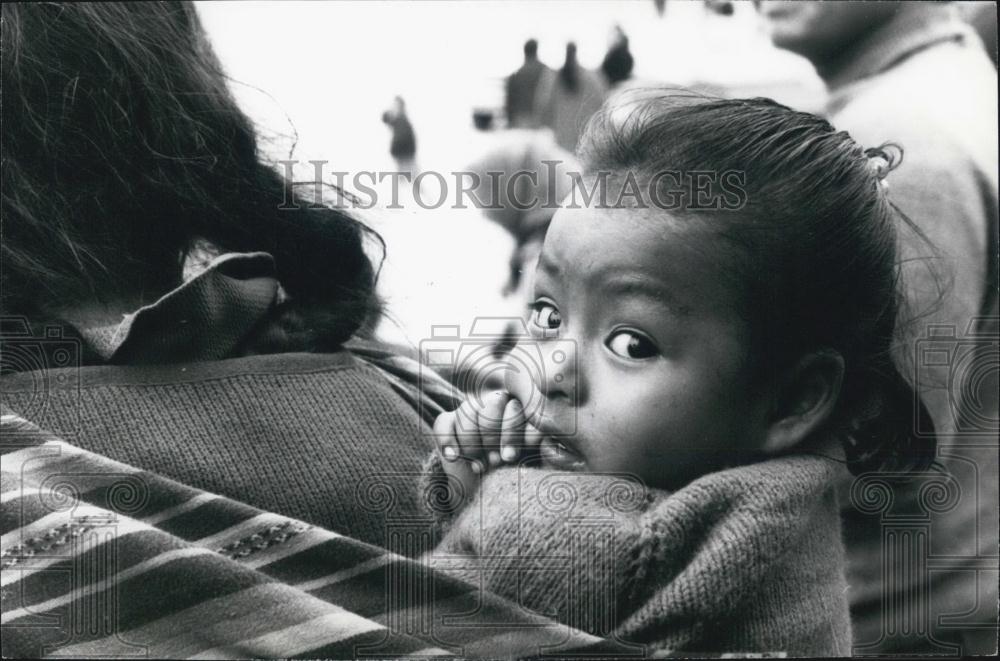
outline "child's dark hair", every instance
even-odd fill
[[[894,332],[901,304],[898,286],[897,223],[901,221],[920,232],[890,204],[883,179],[902,153],[892,146],[866,150],[820,117],[790,109],[766,98],[723,100],[681,91],[640,90],[610,102],[591,121],[579,146],[580,155],[588,172],[633,172],[650,181],[659,172],[741,173],[745,204],[732,210],[695,211],[688,202],[675,211],[685,217],[701,213],[731,248],[729,268],[746,289],[756,374],[773,379],[808,351],[834,350],[844,358],[845,370],[841,393],[827,429],[843,440],[850,470],[856,474],[874,470],[925,470],[935,458],[935,438],[914,431],[932,429],[928,413],[893,360]],[[657,185],[676,185],[676,178],[660,177]]]
[[[310,317],[309,330],[323,346],[334,346],[373,323],[381,309],[375,293],[376,270],[364,250],[366,238],[381,241],[368,228],[341,211],[301,201],[293,205],[290,184],[260,158],[254,127],[227,89],[227,79],[209,45],[193,5],[185,2],[3,4],[2,47],[3,313],[27,316],[34,324],[69,302],[112,300],[141,288],[160,295],[180,284],[184,258],[195,240],[206,239],[222,251],[267,251],[275,257],[278,278],[291,298],[282,310]]]

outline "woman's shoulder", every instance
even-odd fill
[[[430,425],[440,413],[456,409],[463,399],[462,393],[433,369],[417,359],[415,349],[368,339],[355,338],[344,345],[351,355],[383,379],[420,414],[422,419]]]

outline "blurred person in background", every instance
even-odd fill
[[[634,59],[629,48],[629,40],[620,25],[615,25],[612,30],[610,45],[601,66],[601,70],[610,86],[613,86],[631,77],[634,64]]]
[[[540,82],[553,74],[552,70],[538,59],[537,52],[538,44],[535,39],[530,39],[524,43],[524,62],[520,68],[509,76],[505,83],[505,107],[508,126],[513,128],[522,127],[537,127],[539,122],[536,110],[536,96]]]
[[[600,108],[605,98],[606,84],[600,75],[584,68],[578,63],[576,43],[569,42],[566,47],[566,52],[564,64],[555,75],[543,80],[538,92],[538,105],[541,123],[553,130],[557,144],[569,152],[575,151],[578,139],[589,118]]]
[[[901,558],[883,556],[889,549],[881,516],[865,514],[844,496],[845,532],[852,557],[849,568],[856,653],[933,652],[995,653],[997,614],[997,358],[989,356],[988,338],[997,339],[997,225],[998,221],[997,74],[979,39],[947,2],[762,2],[757,6],[774,44],[809,58],[829,90],[828,113],[833,124],[864,143],[897,142],[904,150],[904,161],[888,178],[891,199],[927,236],[938,251],[931,254],[917,237],[902,235],[903,276],[909,314],[918,316],[919,323],[899,329],[900,353],[917,360],[917,342],[935,323],[953,329],[958,341],[971,334],[981,335],[973,361],[984,378],[974,382],[977,368],[964,370],[952,360],[937,366],[913,365],[940,435],[939,461],[960,484],[960,499],[950,511],[931,515],[930,545],[912,552],[927,558],[948,556],[948,564],[939,571],[906,572]],[[931,514],[918,503],[921,481],[896,489],[892,513]]]
[[[413,172],[416,152],[416,140],[415,133],[406,113],[405,102],[401,96],[395,96],[391,108],[383,113],[382,120],[391,130],[390,154],[395,159],[399,172]]]
[[[568,173],[580,171],[575,156],[556,144],[548,131],[526,130],[512,130],[493,133],[496,139],[467,169],[480,177],[479,186],[472,192],[487,205],[482,209],[485,216],[508,231],[515,240],[515,248],[510,260],[510,274],[503,292],[505,296],[514,295],[527,302],[527,293],[531,288],[530,277],[534,270],[534,261],[550,220],[558,205],[569,192],[573,181]]]
[[[481,155],[465,168],[479,177],[479,184],[471,193],[484,203],[482,212],[488,219],[498,224],[514,238],[514,245],[510,255],[508,276],[502,292],[514,316],[527,316],[527,306],[531,300],[535,267],[548,226],[558,206],[570,192],[573,181],[569,173],[579,172],[580,166],[574,155],[556,144],[551,131],[522,129],[491,131],[484,128],[482,133],[492,139],[485,143]],[[498,361],[516,343],[517,323],[512,321],[496,330],[499,337],[494,349]],[[476,381],[470,374],[445,374],[457,385]],[[504,383],[494,379],[483,384],[486,389],[504,388]],[[491,371],[476,363],[475,369],[485,373]]]
[[[712,13],[724,16],[731,16],[734,14],[735,10],[731,0],[704,0],[704,4],[707,10]]]

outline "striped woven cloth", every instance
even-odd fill
[[[5,409],[2,416],[2,490],[2,653],[4,657],[87,656],[197,658],[322,657],[334,658],[439,655],[522,657],[543,654],[601,654],[604,642],[524,610],[473,586],[445,576],[400,555],[276,514],[193,488],[74,447]],[[397,531],[403,537],[421,534],[416,529]]]

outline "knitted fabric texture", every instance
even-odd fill
[[[53,431],[78,447],[262,509],[290,516],[374,544],[385,545],[386,517],[419,513],[415,487],[428,446],[426,423],[380,371],[346,351],[333,354],[281,354],[162,366],[101,366],[29,372],[2,378],[3,403],[40,426]]]
[[[673,494],[646,488],[628,476],[581,474],[522,467],[499,468],[484,477],[478,496],[450,520],[444,515],[444,538],[423,560],[438,569],[587,632],[617,640],[622,652],[745,653],[783,652],[792,655],[849,655],[851,639],[838,508],[832,483],[842,469],[832,461],[814,456],[793,456],[718,472],[701,478]],[[441,484],[440,462],[432,459],[424,488]]]

